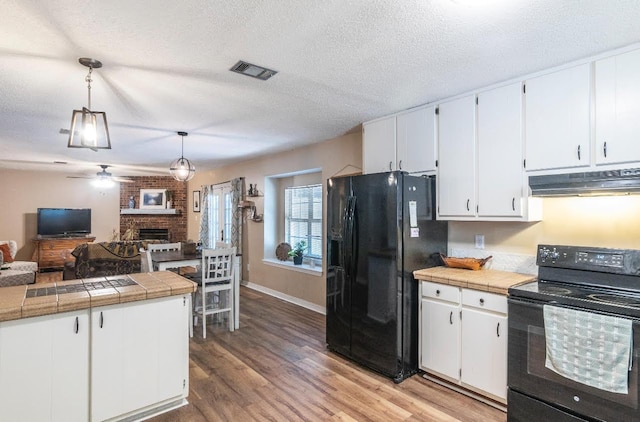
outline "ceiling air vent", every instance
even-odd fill
[[[245,75],[262,80],[267,80],[278,72],[273,70],[262,67],[240,60],[230,70],[237,73]]]

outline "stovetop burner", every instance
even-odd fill
[[[623,296],[611,294],[603,293],[596,293],[588,295],[588,297],[594,300],[614,305],[636,308],[640,309],[640,298],[636,297]]]

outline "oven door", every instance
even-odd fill
[[[531,300],[510,297],[508,312],[508,386],[512,390],[534,398],[575,414],[598,420],[615,421],[635,420],[638,415],[638,364],[640,340],[640,321],[633,320],[633,364],[629,375],[628,394],[613,393],[573,381],[558,374],[545,367],[546,350],[543,311],[544,303]]]

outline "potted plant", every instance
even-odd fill
[[[294,266],[295,265],[301,265],[302,263],[303,256],[304,252],[306,249],[306,241],[302,240],[301,240],[294,245],[293,249],[291,249],[288,253],[289,256],[293,257]]]

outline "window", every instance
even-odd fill
[[[299,241],[304,240],[307,245],[307,249],[304,255],[313,258],[322,258],[322,184],[293,187],[289,187],[285,188],[285,241],[293,246]]]

